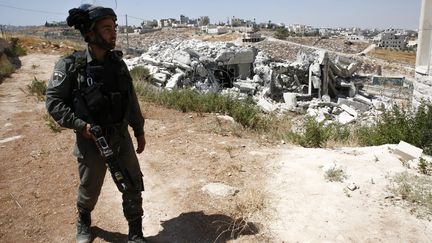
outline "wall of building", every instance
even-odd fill
[[[432,0],[422,0],[422,7],[420,16],[419,35],[417,54],[416,65],[416,77],[413,83],[414,87],[413,100],[413,106],[416,107],[420,104],[421,100],[427,100],[432,101],[432,35]]]

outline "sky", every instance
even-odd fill
[[[66,20],[68,10],[78,6],[83,3],[90,3],[113,8],[118,16],[118,25],[124,25],[128,15],[128,25],[138,25],[144,20],[149,20],[165,18],[178,18],[182,14],[190,18],[197,18],[201,16],[209,16],[211,23],[224,22],[233,17],[249,20],[255,19],[257,23],[268,22],[289,24],[304,24],[316,27],[352,27],[385,29],[389,28],[408,29],[418,29],[421,4],[421,0],[295,0],[213,0],[207,1],[195,0],[112,0],[0,0],[0,25],[42,25],[46,22]]]

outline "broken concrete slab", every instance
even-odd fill
[[[178,51],[176,52],[175,52],[173,57],[173,61],[177,61],[179,63],[189,66],[191,65],[191,58],[189,53],[185,51]]]
[[[260,107],[263,112],[268,113],[274,112],[277,108],[277,107],[267,100],[263,98],[260,98],[257,103],[258,107]]]
[[[348,113],[348,112],[345,111],[343,112],[337,117],[337,121],[341,124],[344,125],[352,122],[356,120],[356,118]]]
[[[353,98],[354,101],[357,101],[368,105],[372,105],[372,101],[369,99],[359,94],[356,94]]]
[[[349,99],[343,98],[339,98],[336,104],[340,106],[344,104],[348,106],[352,107],[358,111],[363,112],[364,112],[370,109],[370,106],[363,103],[359,102]]]
[[[359,117],[358,116],[358,114],[355,109],[352,108],[344,104],[343,104],[339,107],[342,109],[347,112],[352,116],[355,118]]]
[[[285,102],[285,108],[291,110],[289,109],[294,109],[297,105],[297,94],[295,93],[284,93],[283,96],[283,98]]]
[[[185,74],[183,73],[177,73],[169,79],[165,87],[167,89],[171,90],[175,88],[177,88],[178,84],[179,81],[183,78]]]
[[[156,73],[152,75],[153,80],[156,82],[163,84],[166,82],[168,77],[167,78],[167,74],[163,73]]]
[[[400,142],[396,147],[394,150],[394,153],[400,156],[403,160],[407,161],[420,158],[421,154],[422,156],[423,151],[422,149],[405,142],[404,141],[400,141]]]
[[[244,49],[235,53],[235,55],[229,60],[227,64],[229,65],[238,64],[250,64],[254,62],[255,56],[255,52],[251,49]]]

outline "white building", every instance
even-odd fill
[[[407,36],[400,33],[392,29],[390,29],[381,33],[375,38],[374,38],[378,43],[377,42],[378,47],[389,48],[393,48],[402,49],[406,48],[407,44],[408,44],[408,40]]]

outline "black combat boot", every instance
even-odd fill
[[[142,225],[142,218],[141,218],[136,219],[136,220],[128,222],[129,226],[128,243],[146,243],[146,241],[144,237],[143,238]]]
[[[91,221],[91,217],[90,213],[80,213],[79,211],[78,215],[77,226],[77,230],[76,239],[77,243],[90,243],[91,241],[91,234],[90,229]]]

